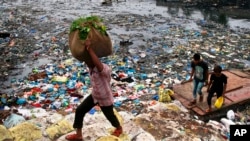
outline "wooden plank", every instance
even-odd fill
[[[231,70],[227,71],[230,72],[240,77],[245,78],[250,78],[250,75],[246,73],[239,70]]]
[[[199,116],[203,116],[207,114],[206,113],[205,110],[204,110],[199,107],[196,106],[191,109],[196,112]]]
[[[228,71],[224,71],[223,73],[228,76],[228,82],[227,91],[225,95],[225,100],[223,105],[221,109],[217,109],[213,107],[213,111],[211,112],[215,112],[219,110],[223,110],[223,109],[233,105],[248,102],[250,101],[250,79],[242,77],[242,74],[240,75],[232,73]],[[206,88],[205,86],[202,90],[204,98],[202,102],[198,102],[199,96],[198,97],[196,105],[190,106],[188,104],[192,99],[193,98],[192,93],[192,82],[188,82],[180,85],[174,85],[173,89],[175,93],[174,97],[182,103],[186,108],[190,109],[196,113],[201,116],[205,116],[207,113],[205,111],[207,107],[207,103],[206,99],[207,95]],[[214,104],[216,99],[216,95],[212,100],[212,104]]]
[[[234,74],[227,71],[223,72],[223,73],[228,76],[228,79],[227,92],[233,91],[242,87],[244,84],[249,83],[250,83],[250,79],[242,78]],[[179,94],[186,99],[190,100],[191,101],[193,97],[192,93],[193,87],[193,83],[191,82],[186,82],[186,83],[175,85],[173,87],[174,92]],[[207,87],[205,87],[207,86],[203,87],[202,92],[203,94],[207,93],[206,91]]]
[[[232,91],[226,94],[226,97],[234,102],[240,102],[246,100],[250,98],[250,87],[245,87],[240,89],[239,89],[235,91]]]

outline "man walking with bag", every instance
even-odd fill
[[[189,104],[189,106],[196,104],[197,93],[198,93],[200,97],[199,96],[199,101],[202,102],[203,100],[202,89],[204,85],[207,85],[208,81],[208,67],[207,63],[202,60],[200,54],[196,53],[193,56],[193,62],[192,60],[191,65],[192,69],[190,79],[187,81],[192,81],[193,79],[193,99]],[[193,77],[194,75],[194,79]]]
[[[214,94],[215,92],[217,96],[217,98],[218,98],[222,96],[224,97],[226,91],[227,83],[227,76],[225,74],[221,73],[222,69],[221,66],[217,65],[214,68],[214,72],[211,74],[209,83],[207,89],[208,95],[207,99],[208,109],[206,109],[206,112],[211,112],[212,108],[211,105],[211,101]]]
[[[83,119],[86,113],[90,111],[94,106],[99,105],[106,118],[109,120],[112,125],[112,126],[116,128],[112,135],[119,137],[122,133],[123,131],[121,126],[113,110],[113,96],[110,84],[111,78],[111,68],[107,65],[101,62],[97,56],[94,51],[90,46],[90,41],[86,39],[85,44],[86,50],[90,58],[84,61],[87,65],[89,69],[90,76],[92,88],[93,88],[92,92],[93,93],[86,98],[85,98],[83,102],[77,107],[75,114],[75,118],[74,122],[73,127],[76,128],[76,134],[71,134],[66,136],[66,139],[72,141],[78,140],[82,140],[82,135]]]

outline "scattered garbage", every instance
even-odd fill
[[[70,123],[66,120],[62,120],[52,125],[46,129],[46,133],[51,140],[53,140],[60,137],[61,136],[69,132],[74,130],[71,124],[72,123]]]
[[[98,2],[90,1],[77,5],[61,2],[52,4],[48,1],[43,2],[54,6],[53,11],[49,5],[36,6],[35,2],[29,0],[29,4],[5,2],[0,8],[1,13],[0,28],[0,55],[1,61],[0,78],[1,82],[0,89],[0,135],[0,140],[14,139],[19,140],[46,140],[64,139],[64,135],[72,131],[72,122],[74,118],[74,111],[81,101],[91,93],[92,89],[88,71],[86,65],[73,58],[68,45],[68,38],[71,22],[83,13],[96,15],[96,11],[89,9],[85,12],[81,11],[85,4],[101,11],[97,15],[102,18],[113,45],[113,54],[108,57],[103,57],[102,61],[112,66],[112,87],[114,98],[115,113],[124,127],[125,134],[118,139],[108,134],[113,128],[106,120],[99,108],[95,107],[89,111],[84,121],[84,139],[90,140],[151,140],[176,140],[181,138],[185,140],[218,140],[222,137],[229,139],[229,126],[235,124],[249,124],[249,113],[239,113],[232,110],[228,111],[227,116],[218,121],[211,120],[207,123],[190,117],[188,111],[179,101],[174,100],[170,97],[174,95],[173,86],[189,79],[191,67],[191,55],[195,52],[200,52],[203,59],[207,61],[211,71],[214,64],[220,64],[224,70],[231,68],[246,70],[250,67],[249,63],[250,59],[249,53],[250,34],[249,29],[243,29],[239,28],[235,30],[223,27],[211,21],[175,16],[168,17],[147,11],[147,14],[142,14],[145,9],[140,6],[134,6],[133,2],[124,4],[126,8],[130,7],[141,10],[138,14],[134,13],[120,13],[121,4],[116,2],[113,8],[95,6]],[[187,24],[197,24],[197,28],[187,28]],[[66,13],[70,9],[77,9],[71,13]],[[143,6],[149,2],[141,2]]]
[[[1,137],[0,135],[0,140],[9,140],[13,139],[13,138],[10,131],[6,129],[8,128],[4,127],[6,126],[0,125],[0,133]]]
[[[3,123],[5,127],[9,129],[10,128],[15,126],[18,125],[18,124],[23,122],[26,121],[25,118],[19,115],[15,114],[12,113],[12,114],[5,119]]]
[[[173,91],[169,89],[165,89],[164,86],[161,86],[159,89],[159,93],[158,91],[159,95],[159,101],[162,102],[170,102],[171,100],[171,96],[175,93]]]
[[[9,129],[10,132],[12,133],[13,139],[18,140],[33,140],[40,139],[42,137],[42,133],[40,129],[35,125],[28,122],[24,122],[14,127]]]

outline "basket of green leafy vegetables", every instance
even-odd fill
[[[87,17],[81,17],[73,21],[70,27],[69,40],[69,47],[73,57],[80,61],[84,61],[90,58],[88,54],[85,50],[85,48],[84,44],[86,40],[90,40],[91,44],[90,46],[95,52],[98,57],[104,57],[112,54],[112,45],[111,40],[108,34],[107,33],[105,25],[102,23],[102,19],[97,16],[91,16]]]

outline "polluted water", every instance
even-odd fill
[[[177,3],[168,4],[157,0],[121,0],[104,3],[100,0],[14,0],[0,1],[0,51],[1,55],[0,84],[0,132],[4,133],[0,140],[10,140],[17,141],[21,140],[44,141],[51,140],[66,141],[65,136],[73,131],[74,112],[79,103],[92,92],[91,82],[86,64],[78,61],[73,58],[68,45],[69,29],[72,21],[81,16],[97,15],[102,18],[112,41],[113,54],[100,59],[112,68],[112,78],[111,85],[114,98],[114,107],[115,113],[123,127],[124,133],[119,137],[111,136],[114,127],[108,122],[98,106],[93,107],[85,117],[83,125],[83,139],[90,141],[116,140],[127,141],[137,141],[146,140],[150,141],[187,140],[212,140],[217,141],[229,140],[229,125],[238,124],[249,124],[249,106],[242,111],[228,110],[224,117],[218,120],[203,121],[195,116],[179,101],[170,97],[175,94],[171,88],[190,78],[192,56],[194,52],[199,52],[207,63],[211,72],[215,63],[222,66],[223,70],[238,69],[246,72],[250,72],[250,24],[248,20],[229,17],[226,24],[221,24],[206,17],[201,10],[193,8],[188,9]]]

